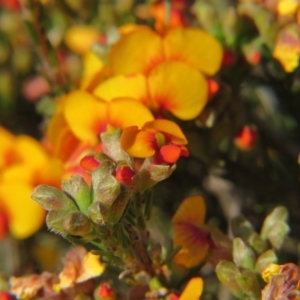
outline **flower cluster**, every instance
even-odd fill
[[[188,120],[195,119],[202,111],[208,99],[208,79],[218,71],[222,58],[222,49],[217,40],[200,29],[188,28],[179,28],[171,29],[162,35],[144,26],[134,26],[113,45],[107,55],[106,64],[101,61],[91,50],[87,50],[90,42],[85,43],[86,50],[79,50],[86,53],[86,62],[82,81],[79,88],[56,100],[54,114],[49,121],[43,143],[44,147],[36,144],[37,151],[45,152],[41,162],[35,166],[41,174],[35,174],[34,180],[28,190],[40,183],[59,185],[60,180],[67,178],[73,173],[80,173],[88,180],[84,170],[80,165],[80,160],[86,155],[95,151],[102,151],[102,142],[100,137],[102,133],[123,129],[121,137],[121,148],[132,157],[151,160],[152,164],[173,166],[180,156],[188,156],[187,141],[178,124],[166,118]],[[76,48],[76,42],[75,38],[79,29],[72,31],[68,33],[68,44]],[[97,37],[94,31],[87,33],[82,29],[85,35],[93,40]],[[35,229],[19,237],[25,237],[34,232],[39,226],[35,225]],[[7,158],[7,164],[12,164],[13,159]],[[47,173],[51,178],[47,181]],[[22,148],[22,154],[27,150]],[[32,154],[38,160],[39,156]],[[21,177],[19,170],[16,174]],[[30,159],[31,164],[35,163]]]
[[[91,242],[97,244],[104,258],[121,266],[131,274],[143,271],[154,275],[161,262],[154,262],[149,256],[145,247],[148,243],[145,221],[149,218],[151,209],[150,188],[158,182],[170,176],[180,156],[188,156],[187,139],[177,122],[196,119],[204,108],[211,94],[209,82],[220,68],[222,59],[222,47],[216,39],[198,28],[177,27],[156,31],[148,27],[136,25],[119,29],[119,39],[111,45],[107,44],[108,51],[100,57],[90,47],[100,37],[93,28],[75,27],[66,33],[66,44],[83,56],[83,72],[82,79],[76,88],[55,100],[55,110],[47,122],[44,137],[41,143],[27,136],[14,136],[2,127],[1,136],[2,152],[0,196],[1,202],[1,215],[6,222],[3,231],[8,224],[10,233],[17,238],[26,238],[38,230],[43,222],[45,214],[42,205],[48,212],[46,221],[49,229],[60,234],[74,243]],[[190,290],[199,296],[203,287],[195,277],[196,286],[192,281]],[[35,188],[32,198],[42,206],[30,200],[31,189]],[[25,206],[27,210],[15,210],[16,206]],[[39,285],[32,293],[31,297],[43,287]],[[78,36],[85,36],[85,42],[79,41]],[[14,279],[12,285],[17,287],[20,283]],[[17,292],[22,296],[27,289]],[[62,192],[58,189],[62,180]]]
[[[300,51],[300,0],[201,0],[97,1],[65,0],[61,1],[31,0],[12,1],[0,0],[0,25],[13,25],[5,16],[23,17],[29,34],[25,38],[20,30],[0,32],[0,67],[0,108],[0,299],[111,299],[133,299],[195,300],[219,297],[225,287],[238,299],[299,299],[300,271],[296,264],[282,262],[285,255],[295,258],[299,241],[286,235],[295,230],[288,225],[288,209],[281,206],[282,196],[286,195],[286,206],[295,206],[299,188],[299,142],[298,131],[300,85],[297,70]],[[40,115],[34,125],[18,126],[16,116],[30,120],[31,116],[20,113],[9,101],[22,95],[20,107],[35,107]],[[9,56],[9,51],[22,44],[30,54],[30,63],[18,60],[17,52]],[[57,258],[64,251],[63,270],[57,275]],[[35,64],[29,45],[34,45],[39,62]],[[67,253],[68,245],[63,239],[80,246]],[[12,80],[14,76],[23,86],[22,90],[16,85],[14,94]],[[290,213],[293,220],[299,217],[296,209]],[[12,64],[16,65],[15,72],[6,69]],[[42,229],[43,223],[54,235]],[[254,228],[262,224],[260,232]],[[34,75],[27,81],[29,73]]]

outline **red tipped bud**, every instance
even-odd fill
[[[84,157],[83,157],[80,162],[80,166],[86,170],[86,171],[91,172],[97,167],[101,164],[100,163],[99,161],[95,159],[94,155],[89,155]]]
[[[173,294],[168,295],[167,299],[170,300],[179,300],[180,299],[179,296],[176,295],[172,293]]]
[[[257,140],[257,133],[255,129],[249,126],[244,126],[237,134],[234,140],[236,146],[241,150],[248,151],[246,150],[251,150],[254,146]]]
[[[95,294],[95,299],[100,300],[115,300],[116,298],[115,292],[114,291],[111,286],[107,283],[101,283],[99,287],[96,289]]]
[[[121,166],[117,167],[115,176],[117,180],[121,183],[122,183],[126,185],[132,185],[134,174],[135,176],[135,173],[129,166],[124,164],[125,165],[119,165]]]
[[[218,92],[220,87],[219,86],[218,82],[212,79],[208,79],[208,92],[209,96],[208,98],[209,100]]]
[[[248,62],[254,65],[258,64],[260,62],[261,58],[261,53],[258,51],[253,51],[251,54],[250,52],[247,58]]]

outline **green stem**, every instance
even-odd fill
[[[28,3],[28,9],[20,2],[23,11],[23,15],[28,15],[26,9],[30,11],[30,16],[23,21],[26,23],[29,34],[36,46],[37,55],[39,56],[40,60],[40,68],[41,72],[45,78],[50,82],[50,86],[54,88],[54,92],[60,93],[68,91],[67,84],[67,80],[65,75],[59,63],[58,64],[57,53],[53,47],[48,39],[44,29],[42,25],[43,21],[41,5],[38,0],[29,0]]]

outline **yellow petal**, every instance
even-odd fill
[[[139,102],[135,100],[128,98],[119,98],[111,101],[107,103],[108,109],[108,120],[109,124],[110,124],[116,128],[125,128],[131,126],[138,126],[140,129],[145,123],[154,119],[152,114],[146,106]]]
[[[262,273],[262,277],[265,282],[270,282],[270,281],[273,276],[277,275],[281,272],[282,268],[282,266],[277,264],[273,264],[273,263],[267,266]]]
[[[89,89],[96,77],[100,77],[99,76],[103,70],[104,64],[98,56],[92,51],[88,51],[85,55],[83,59],[83,72],[80,86],[82,90],[83,89]]]
[[[277,10],[279,15],[293,15],[296,11],[299,5],[299,2],[296,0],[279,0],[278,4],[277,5]]]
[[[33,179],[34,186],[38,185],[39,184],[46,184],[60,188],[61,182],[63,175],[63,167],[64,167],[63,163],[60,159],[49,157],[47,162],[44,166],[43,168],[39,168],[36,173],[35,177]]]
[[[42,166],[47,162],[48,156],[45,150],[41,144],[36,140],[29,136],[25,135],[21,135],[16,138],[16,142],[15,146],[19,156],[22,163],[24,163],[33,167],[38,167]]]
[[[190,279],[184,290],[181,295],[179,299],[180,300],[199,300],[200,295],[201,296],[203,289],[203,282],[202,278],[198,277],[196,277],[191,279]]]
[[[212,36],[204,31],[199,29],[189,28],[175,28],[177,29],[170,30],[167,35],[164,39],[164,43],[165,51],[167,59],[172,60],[181,60],[187,63],[196,68],[207,75],[214,75],[219,69],[221,65],[223,55],[223,51],[221,46],[219,42]]]
[[[102,131],[106,129],[107,117],[107,109],[106,102],[102,100],[98,99],[92,95],[84,91],[77,90],[69,94],[67,97],[64,109],[64,113],[67,123],[71,130],[78,139],[95,144],[99,139],[99,135]]]
[[[61,114],[55,114],[51,119],[48,125],[47,132],[47,138],[50,143],[52,152],[55,157],[59,157],[64,162],[70,157],[76,147],[79,143],[79,141],[72,132],[65,120],[64,116],[61,112]]]
[[[203,197],[199,195],[194,195],[196,196],[191,196],[184,199],[182,203],[180,205],[172,219],[173,224],[184,222],[192,223],[196,224],[203,223],[205,218],[206,210],[205,202]]]
[[[72,132],[67,123],[64,114],[64,106],[66,102],[67,97],[63,97],[56,100],[56,110],[54,114],[51,118],[48,124],[47,128],[46,137],[46,141],[50,143],[51,151],[55,157],[59,157],[64,162],[68,159],[76,147],[79,143],[79,141]]]
[[[112,48],[109,55],[109,65],[111,69],[113,74],[120,74],[143,73],[148,71],[155,65],[162,60],[164,55],[163,52],[162,40],[161,40],[160,36],[150,29],[146,28],[139,28],[127,34],[120,38],[120,39]]]
[[[145,76],[141,74],[135,73],[137,74],[125,75],[121,75],[110,78],[98,85],[93,92],[93,94],[107,101],[109,101],[115,98],[126,97],[132,98],[139,101],[143,102],[143,100],[147,98],[147,85]]]
[[[208,92],[207,82],[203,75],[195,69],[181,62],[164,62],[157,66],[150,74],[148,80],[151,101],[150,108],[156,110],[167,110],[174,114],[177,117],[183,120],[190,120],[198,116],[207,102]]]
[[[36,169],[31,167],[25,164],[16,164],[7,168],[3,171],[2,176],[3,181],[13,183],[18,182],[27,183],[31,185],[34,179]]]
[[[20,183],[2,183],[0,186],[0,200],[4,206],[7,210],[9,215],[9,227],[12,235],[16,238],[21,239],[26,238],[38,231],[44,223],[45,213],[44,209],[38,204],[31,199],[31,195],[33,187],[32,186]]]
[[[82,272],[80,275],[76,280],[77,283],[83,282],[89,279],[100,275],[104,272],[105,268],[104,264],[100,262],[100,256],[98,255],[93,254],[90,252],[84,256],[82,263]]]
[[[175,255],[174,260],[177,264],[183,265],[187,268],[191,268],[195,266],[200,264],[205,258],[208,252],[209,246],[209,232],[202,228],[186,221],[181,224],[177,223],[174,224],[174,242],[173,240],[174,247],[180,246],[182,247],[179,252]]]
[[[122,133],[121,138],[121,145],[122,149],[128,153],[130,155],[134,157],[138,157],[143,158],[149,157],[155,154],[155,149],[153,146],[155,137],[154,137],[153,133],[145,131],[139,131],[137,126],[130,126],[132,127],[125,128]]]
[[[299,64],[300,46],[300,39],[298,35],[297,27],[293,25],[284,28],[279,32],[277,38],[275,46],[273,53],[273,57],[279,60],[283,67],[286,72],[290,72],[294,71]]]
[[[199,195],[195,195],[187,198],[180,205],[172,219],[174,230],[174,247],[179,246],[183,248],[176,254],[174,259],[176,263],[181,264],[189,268],[197,265],[203,261],[207,254],[209,247],[207,237],[208,239],[209,232],[202,228],[200,224],[204,221],[206,210],[205,203],[203,197]]]
[[[72,27],[66,32],[65,37],[65,42],[68,47],[73,51],[78,54],[83,55],[89,51],[92,44],[96,42],[99,38],[99,34],[96,28],[91,26],[76,26]]]
[[[171,142],[174,144],[179,145],[183,145],[187,144],[187,140],[180,128],[177,124],[169,120],[163,119],[157,119],[155,120],[144,124],[143,129],[155,129],[162,132],[167,133],[171,135]]]

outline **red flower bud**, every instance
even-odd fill
[[[95,294],[95,299],[100,300],[115,300],[116,298],[114,290],[111,287],[108,283],[101,283],[99,287],[96,290],[94,296]]]
[[[225,50],[224,53],[222,63],[223,66],[228,66],[232,65],[235,61],[236,60],[236,56],[234,52],[230,50]]]
[[[86,170],[86,171],[91,172],[92,172],[94,168],[98,167],[100,164],[100,162],[95,159],[94,155],[90,155],[83,157],[80,162],[80,166]]]
[[[241,150],[251,150],[254,146],[257,140],[257,133],[255,129],[249,126],[244,126],[237,134],[234,140],[236,146]]]
[[[219,90],[219,86],[218,82],[212,79],[208,79],[208,93],[209,95],[208,100],[210,100]]]
[[[126,185],[131,185],[132,183],[133,175],[134,177],[135,173],[128,165],[122,165],[118,167],[117,167],[115,176],[118,181]]]

